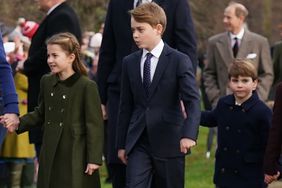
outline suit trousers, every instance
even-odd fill
[[[150,146],[146,132],[146,129],[145,129],[133,149],[128,156],[128,162],[126,172],[126,188],[184,188],[184,180],[185,160],[185,156],[171,158],[159,157],[153,155]]]

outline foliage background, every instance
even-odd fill
[[[282,4],[280,0],[238,0],[246,6],[250,13],[248,19],[248,23],[249,29],[253,31],[268,37],[271,44],[280,39],[279,35],[278,24],[282,22],[282,14],[280,13],[282,9]],[[230,0],[190,0],[189,2],[191,7],[194,23],[196,27],[196,31],[198,36],[198,45],[200,51],[204,51],[208,37],[217,33],[224,31],[222,23],[222,17],[224,8],[226,7]],[[0,0],[0,10],[1,14],[0,21],[5,23],[10,26],[15,26],[18,17],[24,17],[29,20],[33,20],[40,22],[44,14],[38,10],[37,4],[35,0]],[[108,2],[110,0],[68,0],[68,1],[78,13],[82,29],[87,30],[97,31],[100,24],[104,21]]]

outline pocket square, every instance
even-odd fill
[[[252,53],[248,54],[246,58],[249,59],[253,59],[257,57],[257,54],[255,53]]]

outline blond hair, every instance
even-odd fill
[[[256,68],[255,67],[251,61],[252,60],[244,59],[236,59],[231,65],[229,69],[229,71],[228,78],[230,79],[232,77],[236,77],[236,78],[240,76],[249,77],[251,77],[253,81],[258,79],[257,72]]]
[[[153,2],[149,3],[144,3],[134,9],[129,11],[129,12],[134,19],[138,22],[143,23],[147,23],[151,25],[153,27],[157,26],[158,24],[162,25],[163,29],[162,33],[165,31],[166,25],[167,24],[166,15],[164,11],[160,6]]]

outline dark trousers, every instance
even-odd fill
[[[128,157],[128,162],[126,172],[126,188],[184,188],[184,177],[185,161],[185,157],[165,158],[153,156],[150,149],[150,145],[147,138],[144,132],[136,145],[131,152]]]
[[[125,174],[126,166],[123,164],[109,164],[109,168],[111,169],[112,173],[112,187],[115,188],[125,188]]]

